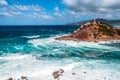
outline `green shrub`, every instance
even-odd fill
[[[120,29],[116,29],[119,36],[120,36]]]
[[[93,34],[94,38],[98,37],[97,36],[97,34]]]
[[[98,29],[101,33],[102,32],[107,36],[114,36],[114,32],[112,30],[108,29],[106,28],[108,27],[101,27]]]

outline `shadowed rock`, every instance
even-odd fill
[[[73,72],[72,75],[73,75],[77,74]]]
[[[26,76],[21,76],[21,79],[24,80],[28,80]]]
[[[9,80],[13,80],[13,78],[8,78],[10,79],[6,79]]]
[[[116,28],[111,25],[104,23],[100,22],[96,22],[96,20],[91,21],[93,22],[89,22],[83,25],[71,34],[69,34],[69,35],[56,38],[54,39],[59,40],[70,40],[80,42],[80,41],[93,42],[103,41],[114,40],[120,40],[120,29]]]

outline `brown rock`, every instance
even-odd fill
[[[52,74],[54,78],[55,79],[59,80],[59,77],[63,75],[64,71],[63,69],[59,69],[59,70],[53,72]]]

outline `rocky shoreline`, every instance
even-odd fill
[[[62,69],[58,69],[60,70],[57,70],[52,73],[53,79],[51,80],[64,80],[60,78],[64,77],[64,71],[66,70]],[[12,78],[12,77],[5,80],[29,80],[29,77],[23,76],[22,76],[18,79]],[[71,76],[79,75],[77,73],[73,71],[72,73],[71,71]],[[105,77],[104,75],[103,80],[112,80],[108,77]],[[87,71],[82,71],[83,76],[84,75],[87,75],[88,74]],[[100,79],[96,79],[94,80],[98,80]],[[30,80],[32,80],[31,78]],[[34,80],[36,80],[35,78]]]
[[[100,22],[96,22],[96,20],[91,21],[93,22],[89,22],[83,25],[79,28],[73,32],[73,33],[66,36],[58,37],[54,39],[59,40],[70,40],[79,42],[83,41],[88,42],[96,42],[103,41],[116,40],[120,40],[120,29],[116,28],[111,25],[104,23]]]

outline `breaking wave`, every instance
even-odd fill
[[[46,27],[42,26],[44,27],[33,27],[29,28],[26,27],[21,29],[15,28],[14,27],[7,30],[6,29],[1,31],[0,46],[0,80],[5,80],[11,77],[12,77],[17,80],[18,78],[19,80],[21,76],[27,76],[28,80],[53,80],[53,78],[52,73],[57,70],[60,69],[64,69],[65,72],[64,72],[63,76],[60,77],[60,80],[118,80],[120,77],[120,41],[116,41],[98,42],[99,43],[91,42],[83,42],[65,41],[61,41],[53,39],[64,34],[69,34],[67,33],[72,32],[74,27],[70,27],[66,28],[66,26],[62,27],[63,26],[57,27]],[[16,30],[21,33],[21,34],[16,33]],[[6,31],[7,32],[2,32],[2,31]],[[9,35],[6,33],[10,33]],[[29,35],[27,36],[24,35]]]

